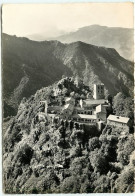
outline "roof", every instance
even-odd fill
[[[97,115],[93,115],[79,114],[75,114],[77,115],[73,115],[73,117],[85,119],[97,119],[96,116]]]
[[[122,123],[128,123],[129,119],[130,118],[124,117],[113,115],[109,115],[108,119],[107,117],[108,120]]]
[[[101,86],[104,86],[104,84],[102,83],[95,83],[93,84],[99,86],[97,85]]]
[[[87,99],[83,101],[84,104],[89,105],[98,105],[103,104],[108,101],[104,99],[95,100],[97,99]]]

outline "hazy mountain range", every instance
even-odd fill
[[[131,95],[133,91],[133,63],[125,59],[119,55],[115,49],[108,48],[96,46],[78,41],[73,43],[68,44],[64,44],[58,41],[41,41],[43,42],[32,41],[26,38],[21,38],[14,36],[10,36],[6,34],[2,34],[2,57],[3,79],[3,93],[5,116],[7,116],[10,114],[15,114],[21,99],[24,97],[28,97],[33,94],[39,89],[43,87],[48,86],[61,79],[62,75],[70,76],[77,74],[83,79],[85,84],[92,87],[94,82],[101,82],[105,84],[105,88],[113,95],[120,91],[125,93],[127,95]]]
[[[116,49],[120,55],[129,60],[133,61],[133,29],[128,28],[112,27],[103,26],[97,25],[93,25],[89,26],[83,27],[74,32],[68,33],[58,37],[47,38],[44,34],[36,34],[30,35],[27,37],[33,40],[57,40],[63,43],[69,43],[73,42],[80,41],[91,44],[99,46],[102,46]]]

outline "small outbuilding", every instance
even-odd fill
[[[109,117],[107,119],[107,124],[111,125],[112,126],[121,127],[126,128],[127,126],[127,129],[130,125],[130,119],[126,117],[124,117],[113,115],[109,115]]]

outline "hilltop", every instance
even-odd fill
[[[68,78],[66,77],[50,86],[42,88],[29,98],[28,99],[24,98],[20,103],[16,117],[11,118],[9,123],[5,122],[7,127],[4,131],[3,136],[3,158],[4,180],[5,193],[88,193],[133,192],[133,188],[134,170],[133,161],[134,139],[131,130],[127,133],[125,129],[118,127],[112,127],[108,125],[101,131],[100,131],[93,125],[88,128],[78,123],[69,123],[69,121],[56,118],[52,121],[51,115],[46,115],[44,101],[48,100],[48,110],[50,105],[59,104],[59,108],[64,104],[63,97],[73,97],[76,101],[79,99],[85,99],[89,95],[92,99],[91,95],[93,90],[81,82],[77,85],[74,78]],[[117,114],[126,116],[127,109],[131,113],[133,113],[133,104],[131,98],[126,98],[123,94],[118,94],[113,100],[113,105]],[[55,89],[60,90],[61,94],[55,95]],[[53,115],[55,111],[51,114]]]
[[[128,96],[133,94],[133,63],[125,59],[119,55],[115,49],[110,48],[100,47],[78,41],[73,43],[68,44],[64,44],[58,41],[44,41],[42,42],[32,41],[26,38],[22,38],[14,36],[10,36],[6,34],[2,34],[2,55],[3,63],[2,61],[3,87],[4,111],[4,116],[15,115],[17,111],[18,106],[23,97],[27,98],[33,94],[39,89],[45,86],[50,85],[59,80],[63,75],[68,76],[77,75],[83,80],[85,84],[90,86],[92,89],[93,83],[98,82],[105,84],[105,88],[110,94],[115,95],[120,91]]]

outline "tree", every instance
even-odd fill
[[[18,151],[16,155],[16,160],[19,160],[22,164],[26,165],[24,164],[30,164],[30,160],[31,160],[33,154],[33,150],[29,145],[25,143]]]
[[[72,174],[73,175],[77,176],[78,175],[82,175],[83,169],[86,168],[87,164],[87,160],[83,155],[82,157],[78,157],[74,158],[70,165],[70,170]]]
[[[97,179],[94,183],[95,188],[94,193],[110,193],[111,192],[110,179],[108,176],[103,175],[98,178]]]
[[[90,193],[91,192],[90,190],[91,188],[90,187],[90,183],[87,179],[87,181],[81,184],[80,193]]]
[[[67,95],[69,95],[68,89],[67,88],[63,88],[62,93],[62,94]]]
[[[134,138],[132,134],[131,134],[126,137],[119,140],[117,152],[118,156],[117,154],[117,160],[123,164],[123,165],[127,165],[129,163],[130,159],[129,155],[130,157],[130,155],[134,150]]]
[[[71,158],[76,157],[77,157],[82,155],[82,151],[79,145],[75,147],[70,149],[70,157],[73,157]]]
[[[92,151],[96,148],[99,148],[100,146],[99,138],[97,137],[92,137],[94,138],[90,138],[89,141],[89,145],[90,151]]]
[[[129,117],[128,116],[131,111],[132,113],[133,111],[133,101],[131,97],[125,97],[125,94],[124,96],[121,92],[119,93],[114,97],[113,102],[113,106],[115,110],[116,115],[123,116]]]
[[[62,90],[63,86],[60,82],[58,85],[58,88]]]
[[[71,176],[66,178],[65,178],[63,182],[60,187],[60,192],[63,193],[79,193],[80,191],[80,186],[81,186],[79,182],[79,178],[76,176]]]
[[[108,172],[108,162],[106,158],[102,152],[96,148],[95,150],[90,153],[90,158],[89,156],[90,162],[95,172],[101,172],[99,173],[103,174]]]
[[[119,174],[119,179],[118,177],[115,183],[116,192],[121,193],[129,192],[133,192],[134,190],[134,169],[133,167],[127,166],[122,172],[120,176]]]

